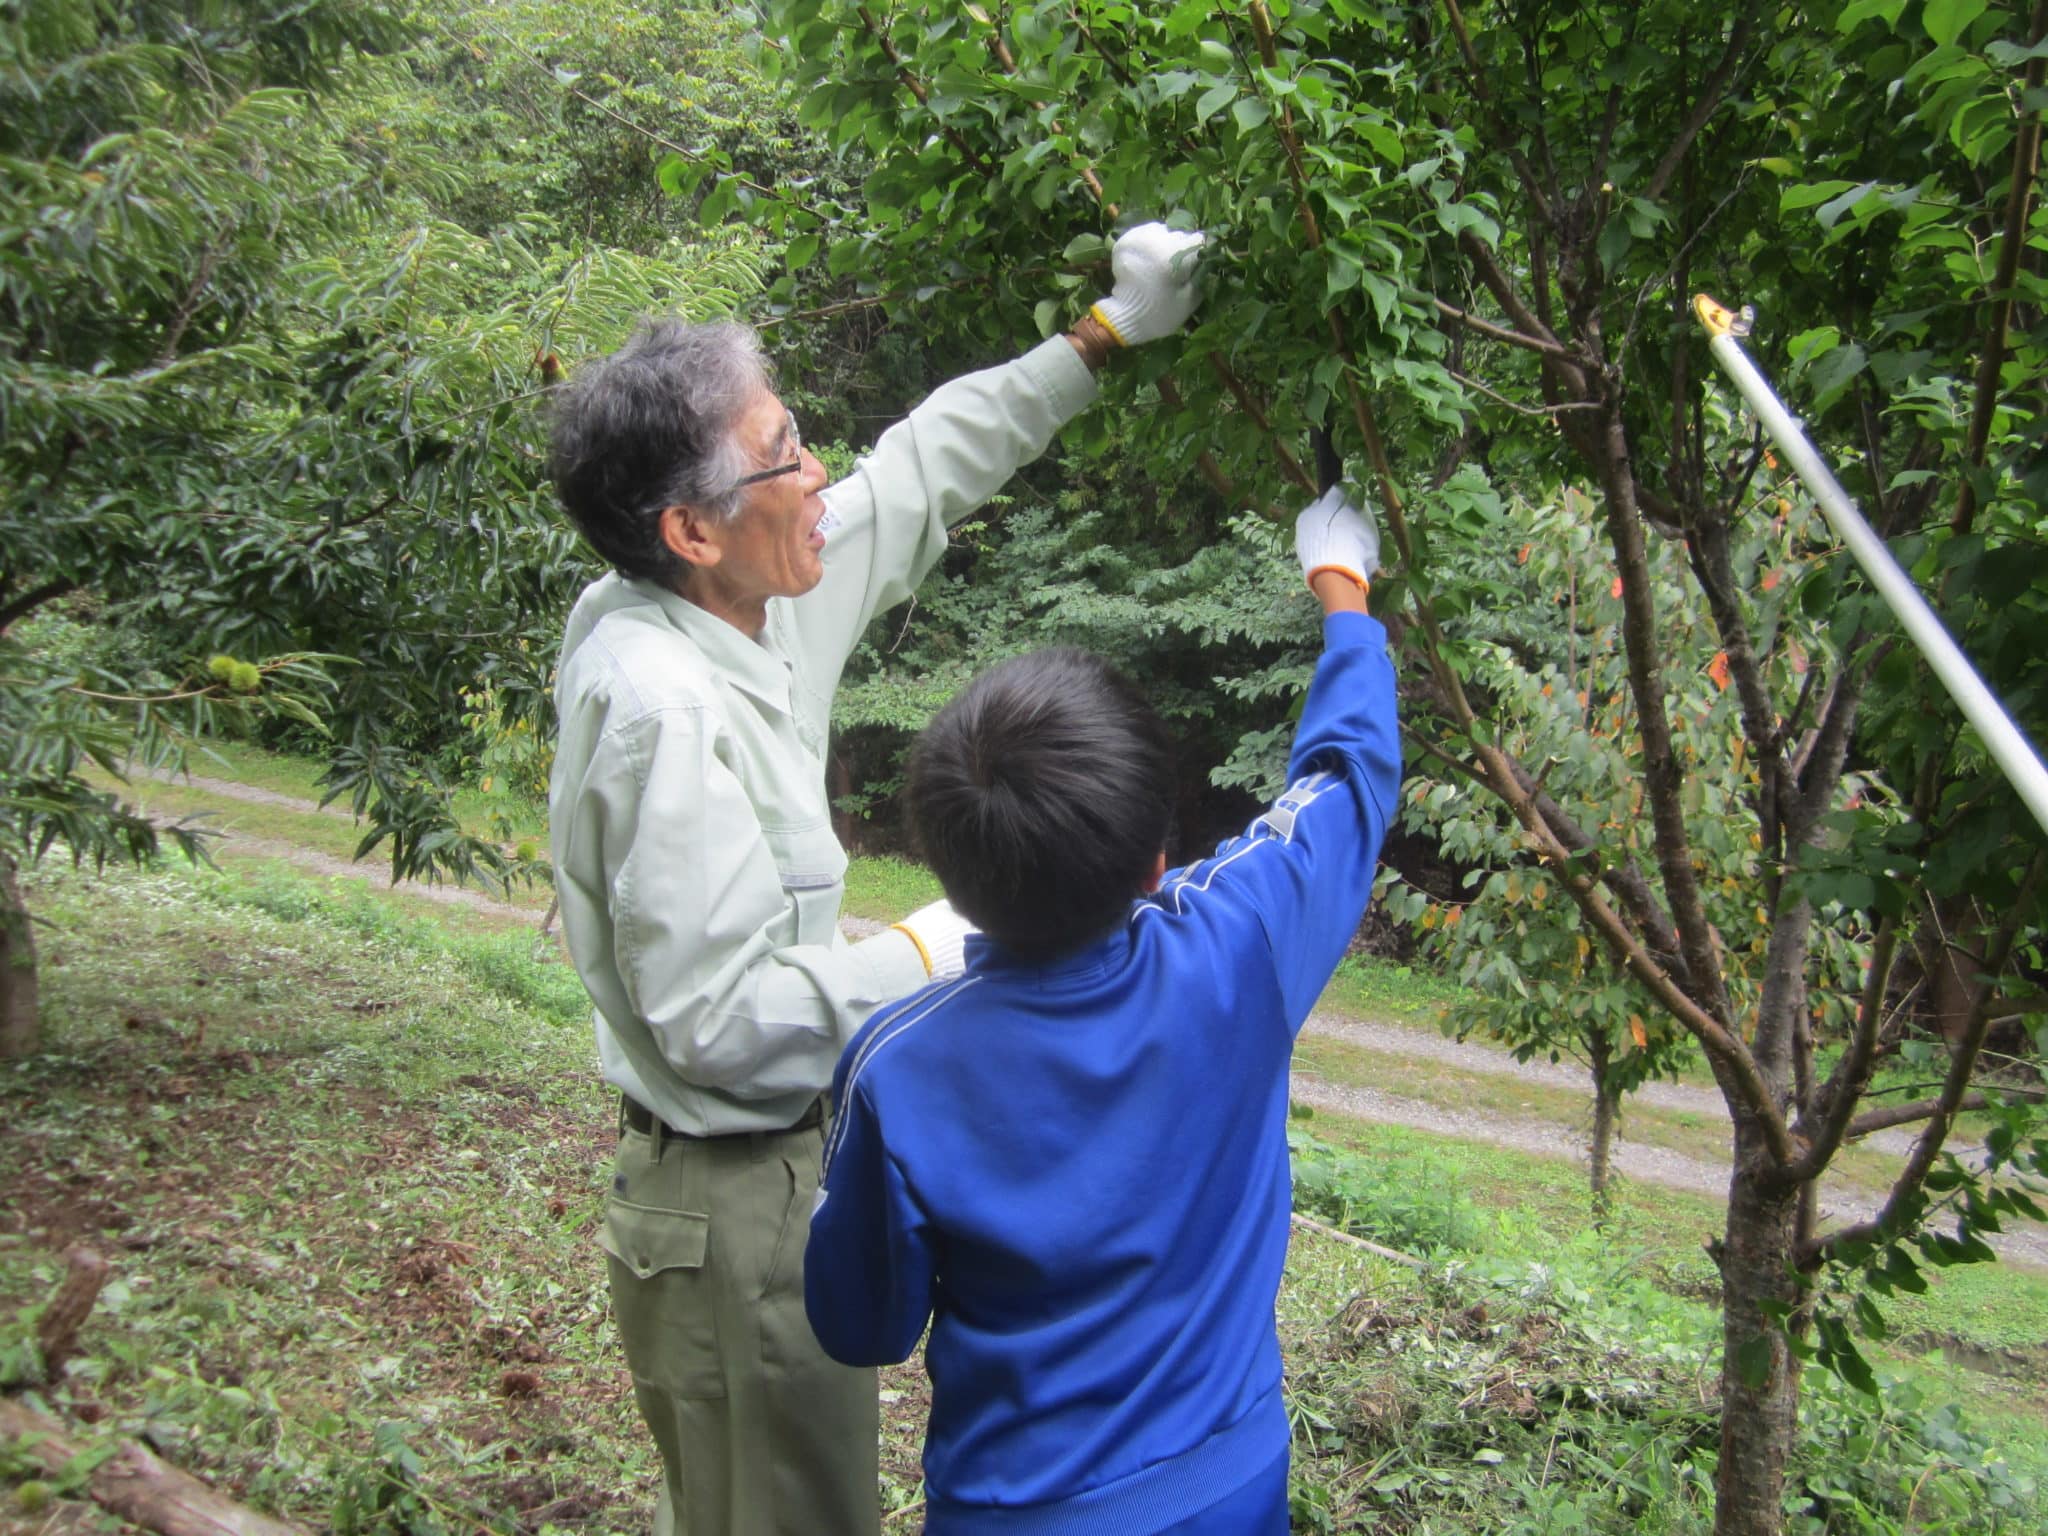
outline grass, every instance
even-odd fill
[[[846,878],[843,911],[848,915],[874,922],[890,922],[942,897],[943,892],[935,876],[921,866],[899,858],[883,855],[851,858]]]
[[[1454,1008],[1470,995],[1464,987],[1411,965],[1354,955],[1341,962],[1323,996],[1321,1006],[1355,1016],[1437,1031],[1436,1021],[1445,1008]]]
[[[1558,1254],[1590,1241],[1670,1296],[1711,1301],[1720,1283],[1705,1246],[1723,1230],[1723,1204],[1706,1196],[1625,1180],[1616,1187],[1607,1231],[1592,1237],[1590,1202],[1583,1170],[1563,1161],[1525,1156],[1511,1150],[1297,1108],[1298,1125],[1320,1140],[1380,1166],[1415,1169],[1409,1186],[1451,1192],[1486,1214],[1485,1235],[1468,1252],[1501,1262]],[[2048,1417],[2048,1276],[2005,1264],[1927,1270],[1928,1293],[1882,1299],[1894,1345],[1877,1347],[1899,1368],[1922,1367],[1934,1373],[1946,1393],[1988,1411],[2020,1410],[2029,1415],[2029,1438]],[[1357,1229],[1407,1251],[1426,1252],[1426,1244],[1409,1248],[1399,1226],[1375,1229],[1368,1223]]]
[[[63,1020],[55,1050],[0,1077],[0,1187],[28,1191],[0,1222],[0,1315],[35,1307],[58,1278],[63,1244],[79,1236],[113,1244],[122,1273],[97,1312],[85,1356],[48,1396],[72,1417],[152,1437],[259,1504],[321,1524],[426,1533],[502,1517],[518,1529],[624,1529],[644,1525],[651,1461],[619,1372],[589,1233],[601,1196],[609,1101],[590,1064],[586,998],[573,975],[531,931],[545,892],[513,911],[449,908],[364,876],[309,880],[282,861],[299,850],[345,861],[358,837],[347,817],[235,800],[187,785],[146,785],[153,807],[213,813],[258,844],[223,847],[224,870],[88,877],[53,867],[36,876],[32,900],[60,926],[45,942],[47,1014]],[[1684,1338],[1685,1372],[1644,1360],[1627,1367],[1667,1383],[1712,1381],[1714,1271],[1702,1246],[1722,1225],[1718,1201],[1625,1182],[1606,1233],[1590,1233],[1583,1171],[1571,1163],[1319,1113],[1306,1126],[1379,1170],[1357,1198],[1365,1230],[1444,1264],[1422,1279],[1306,1233],[1295,1242],[1280,1307],[1298,1410],[1297,1530],[1341,1529],[1368,1517],[1411,1531],[1609,1529],[1581,1488],[1555,1487],[1506,1421],[1483,1443],[1437,1432],[1472,1418],[1471,1404],[1439,1399],[1432,1348],[1472,1367],[1459,1391],[1487,1405],[1489,1373],[1519,1371],[1516,1340],[1584,1327],[1576,1312],[1521,1308],[1531,1287],[1630,1298],[1629,1341]],[[1931,1294],[1885,1301],[1894,1341],[1875,1352],[1895,1396],[1918,1405],[1891,1429],[1937,1443],[1960,1404],[1974,1456],[2033,1444],[2048,1410],[2048,1277],[1990,1265],[1930,1273]],[[1481,1115],[1583,1122],[1583,1094],[1308,1035],[1298,1056],[1305,1069]],[[1322,1001],[1330,1012],[1429,1032],[1466,994],[1414,968],[1348,960]],[[1670,1399],[1680,1439],[1641,1438],[1629,1424],[1537,1414],[1551,1432],[1626,1442],[1670,1479],[1645,1529],[1698,1529],[1681,1453],[1698,1417]],[[915,1507],[925,1382],[909,1365],[885,1374],[884,1508]],[[939,895],[928,872],[897,858],[854,859],[846,911],[885,922]],[[1727,1152],[1720,1117],[1631,1104],[1625,1134],[1718,1162]],[[289,797],[313,793],[309,765],[235,746],[224,765],[193,763]],[[1863,1446],[1876,1433],[1821,1385],[1814,1429]],[[0,1380],[25,1369],[19,1323],[0,1326]],[[1474,1306],[1521,1319],[1483,1336],[1462,1320]],[[1353,1411],[1378,1402],[1401,1429],[1389,1437]],[[1472,1452],[1504,1446],[1503,1459],[1472,1473]],[[1875,1158],[1850,1170],[1874,1188],[1885,1163]],[[1561,1387],[1523,1373],[1532,1401]],[[1395,1355],[1360,1345],[1383,1334],[1402,1343]],[[1940,1488],[1949,1464],[1916,1464]]]
[[[92,876],[48,866],[34,878],[30,900],[52,927],[43,942],[48,1050],[0,1075],[0,1181],[12,1194],[0,1256],[0,1317],[34,1311],[60,1276],[62,1252],[81,1241],[108,1255],[116,1268],[72,1369],[42,1394],[63,1416],[101,1435],[145,1433],[165,1453],[257,1503],[326,1527],[345,1509],[378,1501],[413,1510],[418,1531],[479,1528],[505,1510],[612,1529],[645,1524],[648,1451],[605,1325],[605,1298],[589,1235],[602,1195],[610,1100],[596,1080],[575,977],[512,935],[456,935],[301,881],[250,882],[188,869]],[[25,1376],[19,1320],[0,1339],[0,1366]]]
[[[76,1241],[108,1253],[116,1270],[70,1371],[39,1394],[85,1440],[143,1433],[168,1456],[251,1502],[319,1527],[415,1536],[487,1528],[535,1532],[645,1529],[654,1470],[611,1333],[592,1233],[601,1205],[612,1102],[593,1072],[581,986],[529,933],[458,928],[398,906],[389,894],[261,870],[84,873],[54,864],[35,873],[29,895],[42,918],[47,1052],[1,1070],[0,1378],[32,1376],[26,1331]],[[1697,1244],[1719,1224],[1712,1202],[1625,1187],[1612,1235],[1587,1235],[1581,1178],[1570,1166],[1317,1115],[1306,1126],[1375,1162],[1368,1215],[1463,1245],[1421,1276],[1310,1233],[1297,1234],[1279,1307],[1297,1425],[1296,1529],[1436,1531],[1701,1530],[1702,1382],[1712,1382],[1712,1311],[1689,1296],[1707,1272]],[[1824,1467],[1875,1509],[1881,1473],[1943,1488],[1965,1461],[1982,1483],[2034,1474],[1983,1457],[2038,1440],[2038,1423],[1984,1415],[2013,1384],[1966,1394],[1969,1373],[1887,1362],[1894,1423],[1813,1387],[1816,1445],[1837,1426],[1875,1471]],[[914,1509],[925,1383],[914,1365],[885,1374],[882,1499],[888,1509]],[[1951,1276],[1927,1311],[1985,1309],[1984,1345],[2025,1349],[2044,1300],[1994,1285],[1990,1269]]]

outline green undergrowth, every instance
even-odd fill
[[[52,864],[35,873],[29,895],[42,927],[44,1051],[0,1070],[0,1185],[10,1192],[0,1232],[0,1374],[58,1416],[92,1456],[118,1436],[139,1437],[232,1495],[323,1530],[390,1533],[645,1529],[653,1463],[612,1338],[591,1231],[600,1207],[613,1102],[598,1083],[575,977],[522,936],[448,934],[363,899],[283,876],[251,884],[197,869],[87,873]],[[67,1371],[41,1386],[29,1330],[78,1244],[105,1256],[113,1271]]]
[[[1344,1530],[1369,1517],[1421,1531],[1709,1530],[1719,1364],[1718,1278],[1701,1245],[1721,1219],[1714,1204],[1661,1190],[1621,1189],[1607,1230],[1592,1228],[1570,1170],[1396,1128],[1354,1127],[1298,1112],[1293,1140],[1297,1209],[1338,1229],[1419,1257],[1437,1305],[1353,1298],[1321,1340],[1324,1362],[1296,1378],[1297,1408],[1342,1468],[1309,1477],[1314,1489],[1345,1492],[1318,1529]],[[1797,1531],[2035,1530],[2048,1513],[2039,1492],[2048,1464],[2038,1444],[2048,1279],[1995,1265],[1931,1271],[1929,1295],[1886,1300],[1891,1341],[1867,1340],[1883,1389],[1875,1400],[1818,1371],[1808,1371]],[[1404,1364],[1419,1349],[1430,1365],[1418,1374]],[[1507,1404],[1507,1423],[1482,1410]]]
[[[1710,1309],[1658,1290],[1612,1247],[1582,1237],[1543,1258],[1439,1259],[1419,1275],[1383,1264],[1327,1291],[1328,1308],[1295,1305],[1288,1333],[1290,1404],[1295,1430],[1292,1500],[1296,1532],[1377,1530],[1422,1533],[1708,1533],[1718,1434],[1718,1321]],[[1786,1528],[1800,1536],[1839,1532],[2036,1532],[2043,1517],[2041,1456],[2012,1422],[1963,1411],[1920,1374],[1882,1369],[1883,1395],[1872,1399],[1815,1372],[1807,1376],[1799,1441],[1790,1467]]]
[[[937,878],[921,865],[889,855],[852,857],[845,879],[844,914],[876,922],[892,922],[944,895]]]
[[[1349,956],[1340,963],[1321,1000],[1320,1006],[1377,1021],[1399,1023],[1434,1030],[1445,1011],[1456,1009],[1471,998],[1467,988],[1413,965],[1366,956]]]
[[[15,1194],[0,1225],[0,1376],[22,1391],[36,1379],[32,1324],[77,1243],[107,1255],[115,1272],[68,1371],[30,1393],[91,1450],[136,1435],[236,1496],[315,1527],[380,1536],[645,1529],[654,1467],[613,1340],[594,1243],[613,1109],[594,1071],[581,986],[530,932],[473,930],[393,907],[387,895],[275,871],[81,871],[50,864],[31,877],[42,933],[47,1050],[0,1073],[0,1186]],[[1307,1230],[1296,1235],[1280,1306],[1296,1435],[1294,1501],[1297,1532],[1706,1531],[1718,1370],[1711,1269],[1698,1245],[1719,1223],[1712,1202],[1624,1186],[1607,1233],[1589,1230],[1578,1169],[1454,1141],[1318,1116],[1295,1122],[1299,1206],[1314,1219],[1422,1257],[1418,1272]],[[1998,1414],[2033,1391],[2043,1294],[1993,1267],[1946,1272],[1879,1365],[1886,1391],[1873,1403],[1813,1372],[1796,1479],[1802,1532],[2039,1530],[2037,1419]],[[913,1367],[886,1378],[883,1496],[892,1510],[914,1505],[922,1386]],[[2030,1383],[1939,1364],[1964,1311],[1985,1319],[1971,1347],[2030,1367]],[[28,1470],[0,1452],[0,1479]]]
[[[1588,1238],[1594,1227],[1583,1167],[1395,1126],[1362,1123],[1297,1106],[1294,1130],[1298,1195],[1311,1215],[1410,1254],[1448,1261],[1546,1256]],[[2009,1263],[1926,1269],[1927,1294],[1882,1298],[1890,1338],[1872,1344],[1899,1364],[1943,1374],[1950,1393],[2034,1415],[2029,1436],[2048,1415],[2048,1275]],[[1675,1298],[1712,1304],[1719,1298],[1719,1276],[1705,1249],[1723,1227],[1724,1207],[1711,1197],[1620,1179],[1601,1244],[1623,1255],[1640,1278]]]

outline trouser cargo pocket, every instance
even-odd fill
[[[598,1242],[608,1257],[611,1292],[628,1364],[636,1379],[679,1397],[722,1398],[726,1389],[718,1347],[716,1298],[706,1265],[711,1221],[707,1213],[632,1199],[631,1178],[623,1173],[620,1182],[630,1185],[626,1193],[615,1188],[607,1200]]]

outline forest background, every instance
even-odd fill
[[[1392,569],[1374,599],[1403,638],[1411,768],[1374,941],[1448,969],[1476,991],[1457,1026],[1588,1067],[1597,1196],[1622,1096],[1704,1059],[1736,1122],[1729,1225],[1715,1251],[1723,1308],[1719,1440],[1697,1460],[1721,1530],[1771,1530],[1808,1505],[1786,1489],[1804,1362],[1874,1388],[1860,1345],[1925,1267],[1979,1261],[2048,1159],[2035,1130],[2042,854],[2031,823],[1707,362],[1688,310],[1698,284],[1762,313],[1753,344],[2023,726],[2043,726],[2042,218],[2037,195],[2045,8],[1946,0],[1803,5],[1123,5],[706,7],[28,3],[2,5],[0,277],[0,628],[6,1045],[38,1044],[34,937],[15,873],[52,850],[125,859],[205,833],[140,816],[88,769],[171,768],[214,732],[316,752],[394,873],[544,879],[539,841],[457,819],[449,792],[466,780],[532,797],[546,780],[549,672],[563,612],[594,566],[553,513],[543,461],[545,387],[650,311],[747,315],[763,328],[806,436],[839,468],[937,380],[1068,324],[1105,281],[1106,238],[1135,216],[1164,216],[1211,231],[1211,296],[1187,338],[1117,361],[1100,406],[959,538],[939,577],[866,639],[838,702],[832,784],[849,842],[889,848],[898,756],[927,712],[988,660],[1056,640],[1102,650],[1139,677],[1179,731],[1187,773],[1180,835],[1195,850],[1274,786],[1314,635],[1277,531],[1306,489],[1306,428],[1327,422],[1387,526]],[[1812,1191],[1842,1144],[1899,1125],[1921,1139],[1871,1221],[1823,1231]],[[1943,1150],[1966,1112],[1979,1156]]]

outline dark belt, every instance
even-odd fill
[[[653,1137],[658,1133],[661,1138],[700,1141],[721,1140],[731,1136],[745,1136],[755,1134],[778,1134],[772,1130],[762,1133],[742,1131],[709,1135],[700,1135],[679,1130],[657,1120],[650,1110],[622,1094],[623,1120],[627,1127],[641,1134]],[[824,1097],[814,1099],[794,1123],[784,1129],[789,1132],[808,1130],[821,1125],[824,1119]]]

